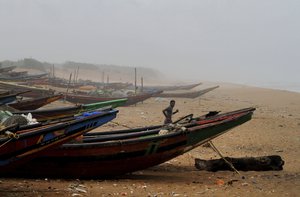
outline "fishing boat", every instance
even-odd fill
[[[4,131],[7,135],[0,136],[0,174],[5,174],[8,170],[13,168],[33,158],[39,154],[43,151],[60,145],[82,134],[98,127],[110,121],[115,118],[118,111],[116,110],[110,110],[106,111],[102,111],[96,112],[88,116],[80,116],[77,120],[73,120],[68,122],[61,123],[48,125],[41,127],[19,131],[15,133],[8,132],[9,128],[2,130],[2,134]]]
[[[213,87],[212,87],[204,89],[198,91],[188,92],[175,93],[171,92],[164,92],[156,96],[161,97],[178,98],[196,98],[202,95],[215,89],[219,87],[220,86],[215,86]]]
[[[24,92],[12,93],[5,93],[2,95],[0,95],[0,105],[6,104],[14,101],[18,98],[16,97],[19,96],[19,95],[27,93],[29,91],[22,91]]]
[[[166,91],[184,90],[189,90],[194,88],[202,84],[203,83],[194,83],[196,84],[182,85],[166,86],[146,86],[143,88],[148,89],[152,89]]]
[[[23,94],[24,96],[29,97],[37,97],[53,95],[55,91],[50,89],[40,88],[39,88],[32,86],[20,85],[10,82],[6,82],[0,81],[0,88],[2,89],[11,91],[16,92],[20,92],[29,91],[25,94]]]
[[[0,67],[0,73],[5,73],[13,70],[18,66],[9,66],[5,67]]]
[[[0,96],[6,95],[10,94],[10,91],[2,90],[0,90]]]
[[[187,152],[235,127],[240,125],[250,120],[253,114],[254,108],[248,108],[206,118],[180,126],[175,126],[168,129],[166,127],[127,132],[117,132],[111,131],[107,133],[105,132],[94,136],[84,137],[84,142],[71,143],[65,144],[57,148],[49,150],[47,152],[25,164],[23,166],[7,173],[17,176],[59,177],[88,178],[98,178],[102,177],[120,175],[145,169],[160,164]],[[136,134],[130,137],[125,138],[117,137],[122,134],[126,135]],[[105,141],[101,140],[105,137]]]
[[[143,101],[160,93],[162,92],[160,91],[154,91],[152,92],[142,93],[135,95],[126,96],[120,97],[99,96],[82,95],[78,94],[67,94],[66,96],[66,100],[73,103],[77,103],[88,104],[97,102],[101,102],[108,101],[114,99],[127,99],[126,103],[124,103],[124,106],[127,106],[135,104]]]
[[[67,117],[71,117],[77,114],[89,111],[97,110],[101,108],[115,108],[119,106],[121,106],[126,103],[127,99],[117,99],[115,100],[111,100],[107,101],[88,104],[83,104],[72,106],[66,107],[62,107],[50,109],[27,110],[17,111],[18,112],[13,112],[14,115],[29,114],[29,112],[32,116],[34,118],[39,122],[47,121],[51,120],[67,118]]]
[[[63,98],[63,94],[58,94],[60,95],[54,95],[43,97],[36,98],[23,100],[18,100],[17,102],[13,103],[9,103],[8,106],[13,108],[17,110],[35,110],[48,104],[58,100],[62,98]]]
[[[9,75],[8,76],[14,77],[28,75],[28,71],[11,71],[5,74]]]
[[[22,76],[21,72],[18,76],[18,74],[6,73],[1,75],[0,76],[0,80],[3,81],[21,81],[34,79],[38,79],[46,76],[47,74],[48,76],[48,73],[36,74],[29,75],[27,74],[23,74]]]

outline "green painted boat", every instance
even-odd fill
[[[141,170],[160,164],[185,153],[213,139],[238,126],[251,120],[255,108],[247,108],[205,118],[184,126],[180,125],[168,129],[164,127],[153,129],[146,128],[137,132],[129,131],[120,135],[120,132],[99,132],[99,135],[85,136],[83,142],[76,142],[65,144],[59,147],[49,150],[44,154],[34,159],[18,168],[6,173],[12,176],[60,177],[64,178],[68,177],[77,178],[102,178],[108,176],[113,176],[126,174]]]

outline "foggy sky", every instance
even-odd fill
[[[31,57],[41,61],[61,63],[69,60],[89,63],[112,64],[141,67],[149,67],[157,69],[172,76],[185,79],[234,82],[247,84],[290,83],[300,85],[300,30],[300,0],[294,0],[131,0],[4,0],[0,0],[0,61],[7,60],[16,60]]]

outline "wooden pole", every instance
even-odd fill
[[[71,82],[72,77],[72,73],[70,73],[69,81],[67,87],[66,93],[64,99],[64,103],[66,101],[66,97],[67,95],[69,90],[69,86]]]
[[[77,68],[76,79],[76,83],[78,83],[78,77],[79,69],[79,65]]]
[[[55,72],[54,63],[53,66],[53,80],[55,77]]]
[[[141,92],[143,92],[143,77],[141,77]]]
[[[75,67],[73,79],[73,84],[75,84],[76,77],[76,73],[77,69]]]
[[[135,83],[135,96],[137,92],[137,70],[138,69],[134,68],[135,72],[135,80],[134,85]]]
[[[52,77],[52,67],[50,67],[50,71],[48,76],[48,80],[49,82]]]
[[[104,86],[104,76],[105,74],[103,70],[102,75],[102,83]]]

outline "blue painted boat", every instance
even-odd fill
[[[47,125],[30,129],[19,131],[15,133],[9,133],[5,131],[8,136],[4,135],[0,136],[0,173],[5,172],[9,169],[13,169],[14,167],[19,166],[29,160],[37,156],[42,153],[46,150],[56,147],[66,142],[71,140],[84,133],[92,130],[110,121],[116,117],[118,110],[112,109],[113,110],[101,111],[96,111],[92,113],[86,113],[82,115],[77,117],[77,119],[67,122],[60,123]]]

